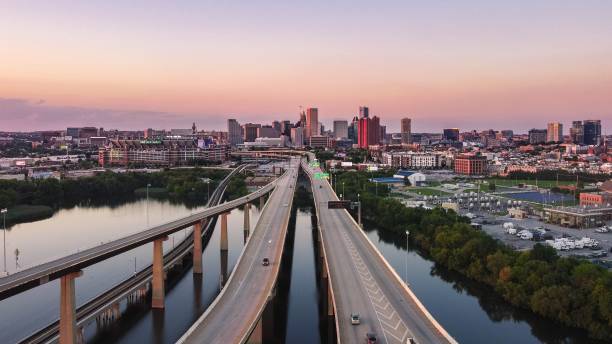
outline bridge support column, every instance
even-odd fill
[[[193,238],[194,242],[193,253],[192,252],[193,258],[193,274],[202,274],[203,269],[202,264],[202,230],[203,222],[199,220],[193,227]]]
[[[222,214],[221,215],[221,232],[220,245],[220,249],[223,250],[227,251],[228,249],[227,219],[227,217],[229,213],[224,213]]]
[[[246,244],[247,239],[250,234],[250,204],[246,203],[244,207],[244,241]]]
[[[259,198],[260,204],[260,209],[264,209],[263,208],[265,204],[265,195],[264,195]]]
[[[157,309],[163,309],[165,296],[164,281],[163,253],[163,242],[169,238],[167,236],[155,240],[153,247],[152,287],[152,308]]]
[[[60,282],[60,310],[59,333],[59,344],[75,344],[77,339],[76,316],[75,285],[74,280],[82,275],[82,271],[78,271],[62,276]]]

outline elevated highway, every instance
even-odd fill
[[[457,343],[429,313],[367,237],[346,209],[328,209],[327,202],[338,199],[327,180],[314,178],[314,174],[322,171],[318,168],[313,168],[303,161],[302,166],[311,180],[322,243],[331,289],[329,300],[335,310],[335,318],[338,343],[355,343],[364,342],[368,332],[375,332],[380,343],[407,343],[408,338],[412,338],[418,343]],[[359,313],[361,318],[361,325],[351,325],[350,313]]]
[[[299,166],[299,159],[293,157],[290,161],[285,174],[278,179],[277,186],[265,205],[257,223],[242,252],[231,275],[220,294],[206,311],[186,333],[179,339],[178,343],[245,343],[249,338],[256,342],[261,339],[261,318],[269,299],[273,296],[281,262]],[[269,258],[269,265],[265,266],[261,263],[264,258]]]

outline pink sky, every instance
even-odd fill
[[[273,1],[260,4],[230,2],[213,5],[187,1],[178,3],[156,2],[128,5],[121,2],[76,2],[30,3],[26,1],[0,4],[0,34],[4,42],[0,51],[0,130],[47,129],[83,125],[140,129],[147,127],[189,127],[193,120],[202,128],[224,128],[224,119],[231,115],[242,122],[297,118],[298,106],[317,106],[324,123],[354,115],[360,105],[367,105],[392,130],[398,130],[400,117],[413,117],[415,131],[440,131],[441,127],[514,129],[522,131],[558,120],[568,125],[572,119],[602,118],[605,134],[612,125],[612,22],[612,3],[597,1],[566,2],[552,1],[494,4],[484,1],[465,2],[460,6],[410,2],[314,2],[306,6]]]

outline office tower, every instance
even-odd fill
[[[570,135],[571,139],[574,144],[584,144],[584,130],[582,121],[574,121],[572,122],[572,126],[570,129]]]
[[[563,142],[563,126],[561,123],[557,122],[552,122],[547,124],[547,142],[553,142],[557,143],[559,142]]]
[[[513,138],[513,130],[502,130],[501,132],[501,136],[504,138],[509,140]]]
[[[67,128],[66,132],[66,136],[70,136],[74,138],[75,139],[79,137],[80,128],[77,128],[73,127],[71,128]]]
[[[334,138],[348,138],[348,121],[344,120],[336,120],[333,123]]]
[[[386,132],[386,126],[382,125],[380,125],[379,136],[379,144],[383,144],[387,143],[386,140],[387,133]]]
[[[227,121],[228,133],[228,142],[231,146],[235,146],[243,143],[242,129],[240,125],[236,119],[228,119]]]
[[[272,127],[280,133],[281,131],[281,122],[275,120],[275,121],[272,122]]]
[[[315,136],[319,135],[318,109],[316,108],[307,108],[306,113],[306,134],[305,139],[308,140],[311,136]]]
[[[365,106],[360,106],[359,109],[359,118],[368,118],[369,116],[369,108]]]
[[[296,148],[302,148],[304,143],[303,132],[304,132],[303,127],[299,126],[290,129],[292,145]]]
[[[530,129],[528,133],[529,139],[529,143],[532,144],[541,144],[546,142],[547,138],[547,130],[545,129]]]
[[[359,148],[363,148],[367,149],[368,147],[368,141],[369,125],[370,119],[367,117],[361,117],[361,114],[360,117],[358,121],[358,144]]]
[[[412,143],[411,136],[411,119],[409,118],[402,118],[401,121],[401,143],[404,144],[410,144]]]
[[[601,145],[601,120],[583,120],[583,139],[585,145]]]
[[[285,120],[280,123],[280,130],[282,135],[290,136],[291,134],[291,123],[289,120]]]
[[[254,142],[257,137],[258,133],[258,129],[262,126],[259,124],[248,123],[243,125],[243,138],[244,142]]]
[[[368,139],[368,146],[375,145],[379,145],[381,141],[381,137],[380,118],[376,116],[373,116],[370,120],[369,126]]]
[[[353,144],[357,144],[358,142],[358,123],[359,121],[357,116],[355,116],[352,121],[348,128],[348,137],[351,141],[352,139]]]
[[[276,130],[273,126],[268,125],[264,125],[257,128],[257,137],[276,138],[280,137],[280,132]]]
[[[449,141],[458,141],[459,139],[459,129],[457,128],[451,128],[449,129],[444,129],[443,132],[443,139]]]

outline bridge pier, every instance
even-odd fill
[[[265,195],[261,196],[259,199],[260,205],[260,209],[264,209],[263,208],[265,204]]]
[[[228,251],[226,250],[221,250],[220,253],[220,288],[222,289],[227,281],[228,277]]]
[[[203,223],[204,222],[200,221],[193,225],[193,239],[194,243],[192,257],[193,255],[193,274],[202,274],[203,270],[202,263],[202,231]]]
[[[245,244],[250,234],[250,203],[246,203],[244,207],[244,242]]]
[[[77,339],[76,316],[75,279],[82,276],[82,271],[70,273],[61,277],[60,284],[60,310],[59,333],[59,344],[75,344]]]
[[[221,233],[220,244],[220,248],[223,252],[223,250],[227,251],[228,249],[227,221],[227,217],[229,213],[225,213],[221,214]]]
[[[169,238],[167,236],[156,239],[154,242],[153,248],[152,287],[152,308],[157,309],[163,309],[164,307],[165,290],[164,289],[164,277],[163,254],[163,242]]]

